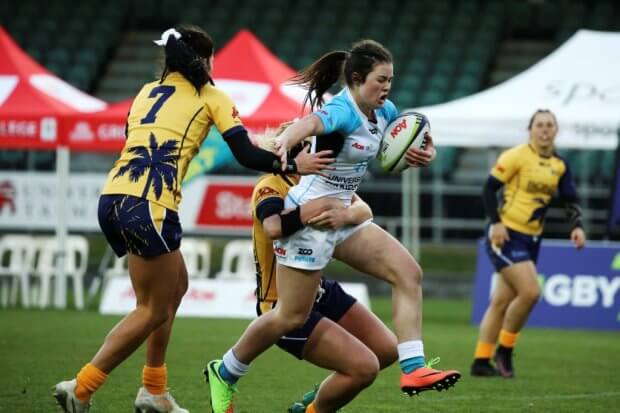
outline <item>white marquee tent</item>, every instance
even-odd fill
[[[550,109],[557,115],[560,128],[556,143],[560,148],[615,149],[617,145],[617,131],[620,124],[620,32],[607,32],[580,30],[552,53],[525,71],[505,82],[476,94],[446,103],[415,109],[427,115],[431,123],[433,135],[438,145],[468,147],[493,146],[505,147],[525,142],[527,138],[526,126],[531,114],[538,108]]]

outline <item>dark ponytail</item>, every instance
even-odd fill
[[[165,47],[165,62],[160,81],[163,81],[170,72],[179,72],[194,86],[198,94],[206,83],[214,84],[209,74],[210,69],[203,59],[209,59],[213,55],[214,45],[213,41],[209,35],[200,28],[192,26],[187,26],[176,29],[182,36],[178,39],[172,35],[168,37]]]
[[[360,83],[365,82],[367,76],[378,63],[392,63],[393,59],[389,50],[379,43],[373,40],[362,40],[355,43],[350,51],[335,51],[327,53],[304,69],[291,79],[291,84],[305,86],[308,90],[304,100],[304,107],[309,101],[311,110],[321,107],[324,101],[323,94],[342,77],[345,83],[351,88],[354,84],[353,73],[358,73]]]
[[[330,87],[338,81],[342,73],[344,63],[348,55],[347,51],[334,51],[326,54],[301,71],[291,79],[291,84],[300,85],[305,86],[308,90],[303,102],[304,106],[309,102],[311,110],[322,106],[324,93],[328,91]]]

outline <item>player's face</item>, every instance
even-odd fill
[[[538,113],[534,119],[530,131],[530,139],[534,145],[542,149],[547,149],[553,146],[557,131],[557,126],[553,115],[549,113]]]
[[[393,63],[378,63],[367,76],[365,82],[359,85],[359,93],[364,105],[374,109],[383,106],[387,98],[391,87],[394,74],[393,73]]]

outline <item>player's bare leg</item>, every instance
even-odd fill
[[[540,288],[537,275],[536,267],[532,261],[524,261],[506,267],[501,270],[501,276],[512,288],[516,292],[516,296],[510,303],[507,308],[499,338],[499,344],[495,356],[496,365],[501,375],[508,378],[514,377],[514,371],[512,363],[512,352],[516,342],[519,333],[526,322],[530,313],[540,297]]]
[[[453,386],[460,377],[460,373],[454,370],[442,371],[433,369],[426,363],[424,355],[421,330],[422,310],[422,271],[419,265],[404,247],[392,236],[374,223],[361,228],[336,247],[334,257],[360,271],[388,282],[392,285],[393,321],[398,339],[398,349],[401,368],[401,389],[408,394],[416,394],[423,391],[433,389],[441,391]]]
[[[373,313],[357,301],[338,321],[338,325],[357,338],[377,356],[381,369],[388,367],[398,360],[397,343],[397,339],[393,332]]]
[[[504,319],[506,311],[511,302],[516,296],[515,291],[505,280],[501,275],[497,277],[494,291],[489,305],[481,321],[480,326],[479,336],[474,356],[474,360],[471,366],[470,372],[472,376],[487,377],[497,376],[499,374],[490,361],[493,355],[497,341]]]
[[[524,261],[501,269],[501,275],[516,293],[516,297],[510,303],[506,311],[502,328],[514,332],[519,332],[527,320],[528,316],[540,297],[540,287],[538,282],[537,271],[532,261]]]
[[[318,366],[334,371],[320,385],[314,401],[314,407],[318,413],[330,413],[345,405],[361,391],[372,383],[378,374],[380,367],[379,362],[375,354],[358,339],[349,333],[340,326],[327,318],[322,318],[313,331],[309,338],[303,355],[304,359]]]
[[[91,362],[104,372],[109,372],[136,350],[147,338],[154,331],[168,321],[170,314],[170,305],[176,298],[179,275],[179,269],[182,258],[178,250],[153,258],[145,258],[129,253],[128,260],[129,271],[137,302],[137,307],[117,324],[107,336],[104,343]]]
[[[233,402],[236,382],[248,369],[251,362],[288,332],[303,326],[312,308],[320,281],[320,271],[306,271],[278,265],[277,274],[278,303],[274,309],[260,316],[251,323],[237,342],[224,356],[223,360],[213,360],[209,362],[205,372],[209,383],[211,398],[211,406],[214,413],[226,413],[233,410]]]
[[[146,362],[143,371],[143,385],[138,391],[134,404],[136,412],[165,411],[169,410],[173,413],[189,413],[186,409],[181,408],[167,388],[167,368],[165,364],[165,358],[172,329],[177,310],[188,287],[188,274],[183,258],[179,267],[179,278],[175,296],[169,307],[169,317],[167,321],[150,334],[147,339]]]
[[[277,276],[278,302],[275,309],[259,317],[252,322],[233,348],[234,355],[242,362],[248,364],[268,348],[273,345],[284,335],[288,332],[303,326],[312,308],[320,281],[320,271],[306,271],[278,265]]]
[[[386,281],[392,285],[392,303],[394,327],[399,342],[421,339],[422,301],[422,269],[405,248],[393,237],[375,224],[370,224],[358,230],[347,239],[336,247],[334,257],[343,262],[362,272]]]
[[[505,280],[503,276],[499,275],[496,281],[495,289],[491,298],[490,303],[481,321],[479,337],[481,341],[492,343],[496,343],[503,324],[507,308],[516,296],[516,292]]]
[[[348,333],[354,336],[358,339],[368,348],[374,353],[378,360],[380,369],[387,367],[394,363],[398,358],[398,354],[396,349],[397,343],[396,337],[392,331],[388,329],[378,317],[357,301],[338,321],[337,325],[343,328]],[[305,412],[306,406],[315,399],[318,389],[305,394],[301,401],[295,403],[288,411],[292,413]],[[314,332],[311,336],[313,348],[323,344],[314,342]],[[316,357],[311,354],[306,354],[305,359],[312,362],[311,358]],[[333,366],[331,370],[337,370]]]
[[[74,380],[58,383],[55,388],[54,396],[66,413],[74,411],[85,412],[89,410],[91,396],[103,383],[108,374],[138,348],[152,332],[168,321],[170,307],[173,302],[178,283],[180,265],[182,260],[179,250],[151,258],[146,258],[133,254],[128,255],[129,272],[137,302],[137,307],[120,321],[107,335],[103,344],[91,361],[85,365]],[[69,407],[77,405],[77,410]]]

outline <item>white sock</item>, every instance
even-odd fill
[[[413,341],[408,341],[398,344],[397,346],[399,357],[399,361],[401,361],[416,357],[424,357],[423,344],[421,340],[411,340]]]
[[[234,353],[232,349],[230,349],[223,355],[223,361],[224,365],[228,372],[237,377],[242,377],[247,373],[249,369],[249,365],[245,364],[238,360]]]

